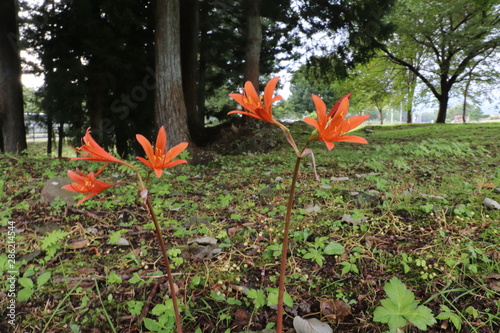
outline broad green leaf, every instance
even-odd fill
[[[267,305],[270,306],[277,305],[278,303],[278,292],[279,294],[278,288],[267,288],[265,289],[269,292],[267,301]],[[293,300],[291,296],[285,290],[283,299],[284,305],[285,305],[289,307],[293,307]]]
[[[30,298],[34,292],[34,290],[30,288],[24,288],[20,290],[17,295],[17,301],[20,302],[26,300]]]
[[[32,289],[34,285],[33,281],[29,278],[23,277],[18,279],[18,282],[22,287]]]
[[[417,309],[410,314],[405,316],[411,323],[421,330],[427,330],[427,327],[436,323],[436,321],[432,313],[431,309],[425,306],[421,305],[416,308]]]
[[[384,287],[384,289],[388,297],[394,304],[398,305],[398,308],[402,308],[407,305],[412,304],[415,300],[414,294],[409,290],[406,287],[397,277],[393,277]]]
[[[327,255],[339,255],[344,253],[345,251],[345,249],[343,245],[339,243],[335,242],[331,242],[325,247],[324,252]]]
[[[252,299],[253,299],[255,307],[258,308],[262,307],[266,305],[266,297],[264,291],[260,289],[250,289],[249,291],[248,289],[247,296]]]
[[[151,314],[158,316],[159,316],[165,313],[169,310],[167,306],[164,304],[158,304],[152,309]]]
[[[373,320],[376,322],[387,323],[389,326],[391,332],[395,332],[397,328],[405,326],[407,322],[400,313],[398,306],[388,299],[381,300],[383,307],[377,307],[374,312],[374,316]]]
[[[415,298],[413,293],[405,287],[403,283],[398,280],[395,276],[384,287],[388,298],[381,300],[382,307],[376,307],[374,314],[374,321],[377,322],[387,323],[391,332],[396,332],[398,328],[405,326],[409,322],[411,323],[421,330],[426,330],[428,325],[433,325],[436,321],[431,310],[427,307],[422,305],[418,306],[418,302]]]
[[[149,318],[144,318],[144,321],[143,321],[146,328],[147,329],[153,332],[156,332],[161,329],[161,325],[160,327],[157,322]]]
[[[40,287],[44,285],[50,278],[51,276],[51,272],[43,272],[37,279],[37,286]]]

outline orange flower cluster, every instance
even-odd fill
[[[150,168],[158,178],[162,175],[163,169],[168,168],[183,163],[187,163],[187,161],[182,159],[173,161],[189,144],[185,142],[179,144],[166,152],[167,137],[163,125],[159,131],[154,149],[148,140],[143,136],[138,134],[136,137],[146,153],[148,160],[138,156],[137,159]],[[79,205],[86,200],[119,183],[108,183],[95,179],[103,170],[105,166],[96,173],[92,172],[85,174],[76,169],[76,173],[72,171],[68,171],[68,177],[72,179],[74,183],[64,186],[63,188],[71,191],[86,194],[86,197],[78,202]],[[83,139],[84,144],[75,150],[82,156],[73,158],[70,160],[82,160],[119,163],[127,166],[135,170],[134,166],[113,156],[103,149],[92,137],[90,133],[90,128],[88,128]]]
[[[348,112],[350,93],[341,98],[333,107],[327,115],[326,110],[326,106],[319,96],[311,95],[316,108],[317,120],[310,117],[302,119],[308,124],[316,128],[308,141],[323,141],[326,145],[328,150],[333,149],[335,141],[362,143],[368,143],[365,139],[359,136],[345,135],[350,131],[357,127],[369,117],[369,115],[355,116],[345,119]],[[251,82],[246,82],[242,94],[228,94],[243,107],[244,111],[236,110],[229,112],[228,114],[238,113],[262,120],[278,126],[283,129],[283,125],[272,116],[272,103],[283,98],[279,95],[273,98],[275,88],[280,77],[275,77],[269,81],[265,88],[263,98],[259,98],[257,93]]]

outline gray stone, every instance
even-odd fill
[[[354,218],[352,215],[348,214],[344,214],[342,217],[342,221],[349,223],[349,224],[358,225],[362,224],[367,221],[367,218],[363,216]]]
[[[188,241],[188,244],[196,243],[202,245],[216,245],[218,241],[216,238],[212,237],[205,236],[205,237],[200,238]]]
[[[365,178],[371,176],[377,176],[381,174],[382,173],[376,172],[370,172],[372,173],[360,174],[355,174],[355,177],[358,178]]]
[[[331,177],[330,179],[333,181],[345,181],[349,180],[349,177]]]
[[[500,187],[495,187],[494,190],[495,192],[500,193]]]
[[[357,206],[358,207],[362,208],[373,207],[377,206],[381,201],[380,197],[379,196],[361,192],[357,195],[355,197],[355,202]]]
[[[122,237],[121,237],[117,239],[117,241],[113,244],[111,245],[125,246],[129,246],[130,244],[128,240]],[[107,242],[110,244],[112,243]]]
[[[310,213],[319,212],[321,209],[321,207],[317,205],[313,204],[309,204],[307,207],[306,205],[305,212],[309,214]]]
[[[426,198],[441,199],[447,199],[443,196],[439,196],[427,194],[421,193],[419,193],[420,196]]]
[[[485,198],[483,201],[483,205],[488,208],[491,209],[500,209],[500,204],[496,201],[492,199],[488,198]]]
[[[81,194],[66,190],[65,190],[60,187],[73,183],[71,179],[67,177],[55,177],[48,180],[45,184],[41,192],[41,198],[45,201],[49,203],[53,203],[57,196],[63,201],[66,202],[68,206],[72,206],[76,203],[75,197]]]

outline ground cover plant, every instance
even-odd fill
[[[315,182],[313,171],[299,174],[295,211],[292,215],[286,285],[284,328],[291,331],[295,314],[307,319],[316,318],[340,332],[382,332],[403,324],[403,332],[420,332],[420,321],[402,311],[391,322],[382,311],[400,302],[404,307],[428,307],[436,323],[427,326],[429,332],[498,332],[500,325],[500,288],[499,211],[486,208],[482,203],[486,197],[500,202],[500,195],[495,190],[500,184],[498,135],[500,124],[409,125],[366,127],[355,134],[366,137],[370,145],[337,144],[333,154],[314,142],[317,171],[322,183]],[[148,212],[138,207],[135,189],[118,187],[76,207],[68,207],[58,200],[49,205],[41,200],[41,188],[47,180],[75,168],[75,163],[60,159],[1,156],[0,191],[2,232],[0,262],[2,288],[0,298],[1,327],[9,327],[8,243],[12,239],[16,246],[16,268],[19,272],[16,287],[16,332],[159,332],[174,319],[161,253]],[[161,179],[152,178],[149,185],[152,203],[166,238],[186,332],[228,332],[261,331],[276,320],[277,288],[283,223],[286,212],[286,200],[294,163],[289,159],[291,147],[281,133],[264,123],[248,128],[231,129],[215,144],[207,148],[212,158],[170,169]],[[104,180],[111,182],[132,177],[127,169],[110,163]],[[298,141],[308,140],[311,127],[299,122],[288,126]],[[311,159],[303,158],[303,170],[311,170]],[[198,158],[184,154],[180,157],[193,162]],[[15,231],[15,238],[8,238],[9,226]],[[129,161],[139,167],[140,161]]]

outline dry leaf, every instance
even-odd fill
[[[335,300],[335,301],[324,299],[320,299],[320,310],[321,314],[327,318],[331,322],[336,322],[336,323],[344,321],[345,318],[351,315],[351,310],[349,306],[344,302],[340,300]]]
[[[308,320],[303,319],[299,316],[296,316],[293,321],[293,326],[297,333],[333,333],[332,328],[327,324],[322,322],[315,318],[307,319]]]
[[[90,244],[90,241],[86,239],[83,240],[74,242],[70,244],[70,247],[73,249],[79,249],[84,248]]]

